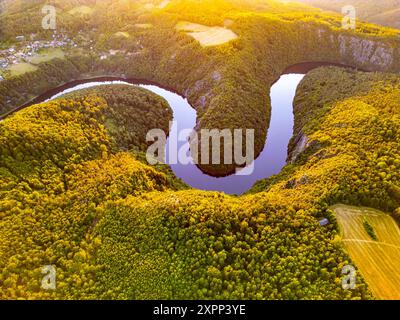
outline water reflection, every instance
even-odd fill
[[[210,176],[204,173],[194,164],[173,164],[171,167],[176,176],[192,187],[197,189],[213,191],[220,191],[229,194],[242,194],[248,190],[259,180],[264,179],[280,172],[286,163],[287,155],[287,147],[293,133],[294,118],[293,113],[293,101],[296,91],[298,85],[305,75],[301,74],[285,74],[272,86],[271,91],[272,114],[266,143],[264,149],[258,158],[254,161],[254,172],[250,175],[233,175],[226,177],[218,178]],[[166,99],[173,111],[174,125],[171,132],[180,132],[186,129],[193,129],[196,124],[196,112],[190,105],[187,100],[177,94],[154,85],[139,85],[139,86],[148,90]],[[45,101],[54,99],[71,92],[96,86],[117,84],[136,85],[131,82],[125,81],[93,81],[95,82],[82,83],[63,90]],[[171,143],[177,144],[175,150],[179,150],[188,143],[186,138],[181,141],[176,141],[176,137],[170,136],[167,143],[167,159],[170,157],[169,148]]]

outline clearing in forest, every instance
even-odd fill
[[[28,72],[32,72],[37,70],[37,67],[29,63],[21,62],[20,63],[12,65],[7,69],[10,73],[11,76],[18,76],[24,74]]]
[[[354,207],[342,205],[337,205],[331,208],[336,214],[341,230],[342,240],[351,258],[355,263],[369,286],[372,292],[377,299],[400,299],[400,230],[394,219],[389,215],[373,209],[361,207]]]
[[[70,10],[68,13],[75,16],[90,16],[93,14],[94,10],[94,9],[88,6],[82,5],[83,6],[78,6]]]

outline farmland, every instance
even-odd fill
[[[29,60],[30,63],[36,65],[45,62],[49,61],[56,58],[62,59],[65,55],[62,49],[58,48],[53,48],[51,49],[44,50],[40,52],[39,53],[39,54],[35,56],[30,59]]]
[[[82,5],[74,8],[69,11],[69,12],[71,15],[86,16],[90,16],[92,15],[94,10],[91,7]]]
[[[209,27],[204,25],[186,22],[180,22],[175,28],[180,31],[184,31],[198,41],[203,47],[214,46],[220,45],[231,41],[236,39],[237,35],[231,30],[223,27],[217,26]]]
[[[333,206],[340,226],[342,236],[342,240],[349,254],[360,270],[361,273],[369,285],[371,290],[378,299],[400,299],[400,275],[397,268],[400,264],[400,231],[395,221],[388,215],[384,213],[373,209],[358,207],[353,207],[341,205]],[[373,240],[365,228],[365,222],[372,226],[377,236],[377,241]]]

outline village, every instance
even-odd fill
[[[24,36],[16,36],[16,44],[6,49],[0,50],[0,80],[3,80],[1,73],[6,71],[11,67],[21,63],[30,63],[33,58],[37,56],[40,52],[44,50],[57,49],[57,48],[62,49],[73,48],[77,47],[77,44],[65,34],[61,33],[58,33],[55,31],[52,36],[52,40],[36,40],[37,36],[36,34],[31,34],[28,39]]]

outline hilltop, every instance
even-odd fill
[[[340,280],[342,267],[352,263],[345,251],[331,205],[343,203],[373,207],[388,212],[394,212],[400,205],[398,186],[400,181],[399,116],[400,79],[397,75],[360,73],[334,68],[324,68],[311,72],[300,86],[295,107],[297,132],[305,134],[310,142],[293,164],[288,166],[277,176],[259,183],[246,195],[239,198],[212,192],[188,190],[163,169],[147,165],[140,156],[141,144],[113,128],[133,124],[151,127],[138,117],[127,120],[128,109],[135,108],[137,113],[153,105],[153,119],[163,121],[157,125],[167,126],[165,101],[144,90],[121,86],[78,92],[55,101],[29,107],[0,123],[1,153],[1,190],[0,251],[2,298],[185,299],[367,299],[372,297],[363,279],[358,277],[357,290],[343,291]],[[36,279],[42,265],[56,264],[59,276],[57,292],[42,292],[38,286]],[[119,91],[128,97],[123,106],[114,103]],[[325,217],[332,222],[323,228],[318,221]]]
[[[300,2],[327,10],[337,12],[341,12],[342,8],[347,5],[353,5],[356,9],[358,18],[373,23],[396,28],[400,28],[400,0],[395,0],[375,1],[373,0],[296,0]]]

